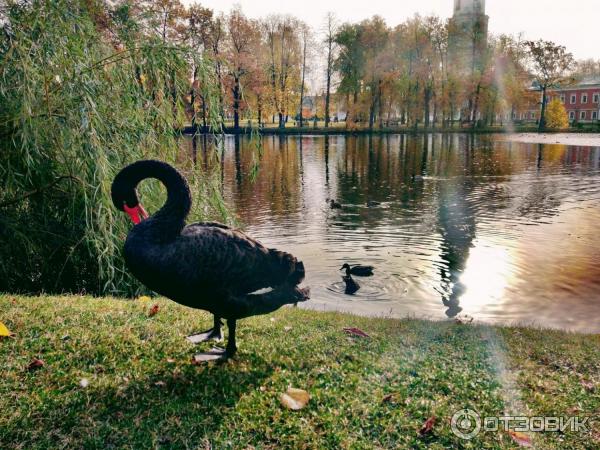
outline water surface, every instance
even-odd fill
[[[435,134],[422,136],[347,137],[343,136],[263,137],[259,171],[254,182],[249,176],[257,158],[248,139],[227,137],[221,163],[222,171],[221,187],[228,204],[238,216],[245,230],[268,246],[291,252],[303,260],[307,270],[306,284],[311,287],[312,297],[306,307],[394,317],[412,316],[439,319],[467,315],[483,322],[528,324],[600,333],[600,147],[509,142],[501,137]],[[345,295],[339,269],[344,262],[374,265],[377,273],[373,278],[356,278],[362,288],[353,296]],[[335,199],[344,205],[342,210],[329,209],[326,199]],[[199,145],[197,156],[201,159],[214,149]],[[379,206],[367,207],[369,201],[381,202]]]

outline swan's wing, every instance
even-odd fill
[[[228,226],[217,222],[199,222],[191,224],[190,224],[183,229],[182,234],[185,234],[186,229],[190,229],[192,232],[194,228],[199,227],[214,227],[224,229],[230,229],[232,228]]]
[[[217,224],[194,224],[185,228],[180,238],[174,244],[175,255],[179,255],[186,265],[181,269],[194,284],[224,288],[232,292],[247,294],[263,288],[278,286],[286,283],[297,284],[303,279],[304,271],[302,264],[292,255],[267,248],[241,231]]]

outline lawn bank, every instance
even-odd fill
[[[164,299],[125,301],[116,299],[69,296],[59,297],[23,297],[0,295],[0,319],[16,336],[0,340],[0,448],[389,448],[516,448],[515,439],[505,432],[482,433],[470,441],[460,439],[451,430],[451,416],[465,408],[477,411],[482,417],[503,415],[600,417],[600,336],[520,328],[503,328],[443,322],[377,319],[286,308],[270,316],[252,318],[239,323],[238,358],[223,364],[192,365],[192,355],[201,349],[187,342],[184,336],[208,328],[211,322],[208,314],[188,309]],[[588,432],[532,433],[527,436],[536,448],[597,448],[600,444],[600,423],[592,422]],[[307,390],[312,396],[307,408],[296,412],[283,409],[278,396],[290,386]],[[350,337],[342,328],[357,327],[369,334],[369,338]],[[26,370],[33,358],[42,359],[44,367]],[[435,417],[433,429],[418,433],[428,419]],[[159,312],[150,318],[148,312],[157,303]]]

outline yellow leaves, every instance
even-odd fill
[[[13,335],[5,325],[1,322],[0,323],[0,338],[3,337],[12,337]]]
[[[569,124],[569,120],[567,114],[567,112],[562,102],[558,98],[554,98],[548,105],[545,116],[546,118],[546,127],[556,129],[561,129],[568,128]]]
[[[284,407],[294,411],[303,409],[308,403],[310,399],[310,395],[307,391],[300,389],[289,387],[286,392],[280,395],[280,401]]]

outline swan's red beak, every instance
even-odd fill
[[[141,204],[139,204],[132,208],[128,208],[127,204],[123,204],[124,210],[130,217],[134,224],[138,224],[144,219],[148,218],[148,214],[145,210]]]

